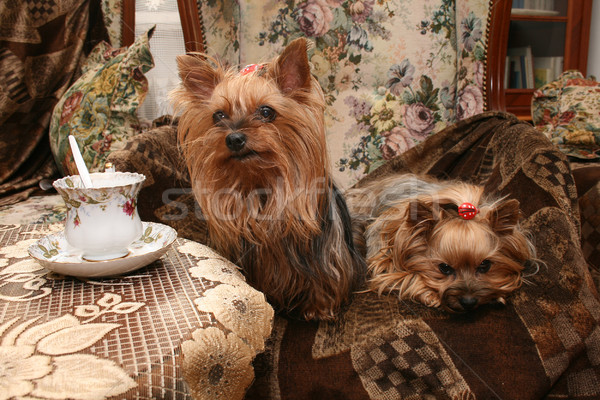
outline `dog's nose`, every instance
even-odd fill
[[[228,148],[232,151],[237,152],[243,149],[246,143],[246,139],[247,139],[245,134],[238,132],[234,132],[226,136],[226,144]]]
[[[466,312],[475,308],[478,302],[478,298],[471,296],[464,296],[459,298],[459,302]]]

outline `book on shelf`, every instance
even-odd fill
[[[505,88],[515,88],[519,89],[526,88],[534,88],[535,81],[534,74],[532,50],[530,46],[526,46],[522,47],[507,48],[507,55],[505,67]]]
[[[538,88],[558,78],[563,71],[564,63],[564,57],[534,57],[534,64],[535,88]]]
[[[554,0],[513,0],[512,7],[514,9],[537,10],[544,10],[551,11],[555,9],[555,4]]]

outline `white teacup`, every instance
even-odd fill
[[[93,184],[93,188],[84,188],[79,175],[69,176],[56,180],[53,185],[65,201],[67,208],[67,216],[65,224],[65,236],[68,244],[83,251],[83,259],[91,261],[99,261],[125,257],[129,252],[128,246],[142,236],[142,223],[137,210],[137,198],[145,178],[143,174],[123,172],[90,173]]]

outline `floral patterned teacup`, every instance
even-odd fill
[[[125,257],[129,253],[128,246],[142,235],[142,223],[137,210],[137,200],[139,192],[146,177],[138,173],[116,172],[110,173],[91,173],[93,188],[84,188],[79,175],[69,176],[56,180],[53,185],[65,201],[67,208],[67,216],[65,224],[65,236],[69,245],[82,251],[83,259],[91,261],[99,261]]]

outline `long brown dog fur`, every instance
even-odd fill
[[[249,282],[265,293],[270,302],[280,310],[309,319],[332,319],[364,278],[365,263],[354,249],[349,215],[343,198],[335,186],[331,177],[324,127],[324,97],[319,85],[311,75],[305,39],[297,39],[285,48],[280,56],[248,73],[242,74],[204,55],[185,55],[177,58],[182,85],[170,95],[180,116],[178,127],[178,139],[191,176],[194,194],[208,223],[211,245],[242,268]],[[241,149],[231,150],[228,143],[232,134],[245,143]]]
[[[519,223],[520,215],[519,202],[514,199],[493,198],[484,194],[483,187],[457,181],[439,181],[407,174],[388,177],[373,182],[359,189],[351,189],[347,194],[348,205],[354,220],[357,245],[366,251],[368,267],[368,287],[377,293],[396,292],[401,299],[414,300],[431,307],[440,307],[453,312],[469,311],[483,304],[495,302],[505,303],[505,297],[522,285],[526,267],[534,270],[537,265],[534,246]],[[473,219],[467,220],[458,216],[458,207],[465,202],[472,203],[480,211]]]

